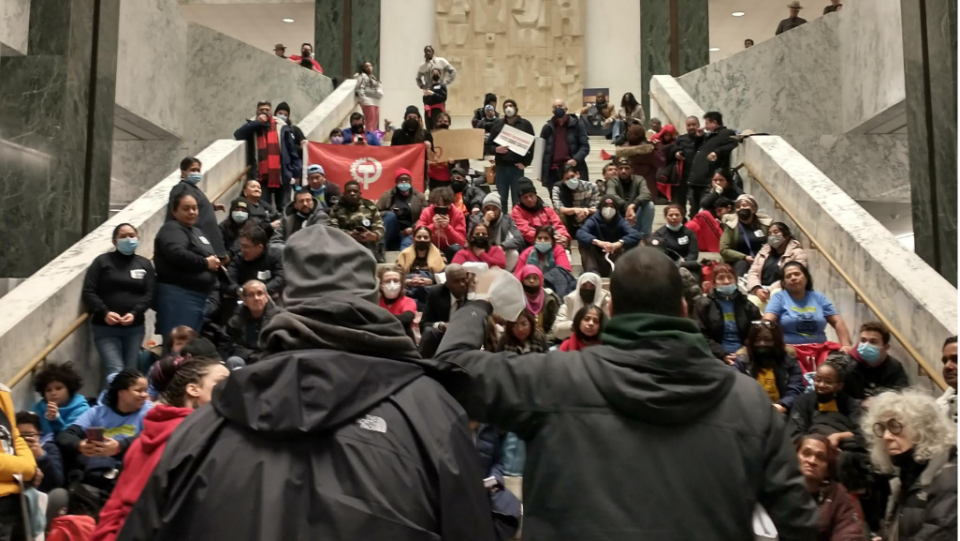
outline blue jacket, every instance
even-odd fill
[[[281,170],[283,183],[288,184],[294,179],[299,179],[302,175],[302,161],[298,152],[296,141],[290,126],[285,124],[280,131]],[[270,126],[253,118],[236,130],[234,134],[235,140],[242,140],[247,142],[247,160],[251,167],[248,174],[248,179],[259,179],[256,138],[257,132]]]
[[[584,224],[577,232],[577,241],[590,246],[595,238],[605,242],[614,242],[623,241],[623,249],[628,250],[638,245],[641,239],[640,233],[630,225],[624,217],[618,213],[611,222],[607,222],[601,215],[602,209],[598,209]]]
[[[381,142],[375,133],[368,131],[364,133],[368,145],[373,146],[382,146]],[[347,145],[352,144],[353,139],[352,128],[347,128],[343,130],[343,136],[344,140],[342,144]]]
[[[82,394],[76,393],[67,404],[59,408],[59,417],[53,421],[48,421],[45,416],[47,408],[47,401],[44,399],[39,400],[31,410],[38,415],[40,419],[42,437],[41,444],[50,441],[58,433],[72,424],[85,412],[90,408],[88,401]]]
[[[43,474],[43,479],[38,489],[42,492],[47,493],[56,488],[65,487],[65,480],[63,462],[61,452],[55,442],[51,441],[41,445],[45,454],[41,457],[36,459],[37,466]]]
[[[773,368],[780,399],[777,403],[790,410],[795,402],[796,398],[804,393],[803,372],[795,356],[787,353],[782,362],[775,364]],[[742,373],[756,379],[756,376],[752,362],[747,354],[742,354],[735,357],[734,367]]]
[[[500,435],[494,427],[487,425],[480,425],[477,430],[476,444],[480,455],[481,470],[486,477],[496,477],[498,491],[488,491],[494,520],[495,529],[498,539],[504,540],[513,538],[520,525],[521,503],[517,497],[505,488],[503,479],[506,457],[503,452]]]

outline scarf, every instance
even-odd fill
[[[540,269],[536,265],[527,264],[520,272],[520,277],[521,284],[528,275],[535,274],[540,278],[541,285],[538,294],[533,299],[525,293],[525,303],[528,310],[535,315],[539,315],[543,309],[545,297],[543,286],[543,275]]]
[[[282,184],[281,181],[281,154],[275,118],[271,118],[269,127],[265,133],[259,133],[256,135],[258,170],[260,182],[269,188],[280,188]]]
[[[540,271],[553,269],[556,265],[554,255],[554,251],[552,250],[542,254],[534,246],[527,259],[526,264],[536,266],[542,270]]]

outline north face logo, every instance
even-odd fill
[[[387,429],[387,425],[384,419],[376,416],[366,415],[366,416],[357,420],[358,426],[362,429],[373,431],[381,433],[386,433]]]

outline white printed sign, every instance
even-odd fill
[[[536,136],[522,131],[505,124],[502,130],[494,142],[509,147],[511,151],[523,156],[525,155],[536,140]]]

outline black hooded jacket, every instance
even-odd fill
[[[463,410],[438,382],[424,374],[431,366],[422,360],[397,319],[376,304],[375,260],[346,234],[323,225],[302,230],[289,238],[283,255],[288,281],[284,294],[285,311],[276,315],[260,334],[264,357],[256,364],[234,372],[215,389],[212,403],[189,416],[172,435],[162,458],[132,510],[118,540],[173,539],[180,541],[219,539],[302,540],[492,540],[495,534],[473,437]]]
[[[785,437],[783,420],[770,405],[769,397],[756,382],[730,369],[713,356],[693,320],[640,314],[615,317],[608,322],[600,345],[577,352],[556,352],[519,355],[481,351],[490,304],[475,300],[455,313],[435,358],[450,370],[464,369],[473,379],[468,391],[458,396],[471,419],[516,433],[527,445],[523,480],[524,510],[523,539],[564,540],[598,539],[613,540],[642,539],[698,541],[754,539],[751,517],[758,502],[766,508],[783,541],[816,539],[818,514],[797,467],[795,450]]]

